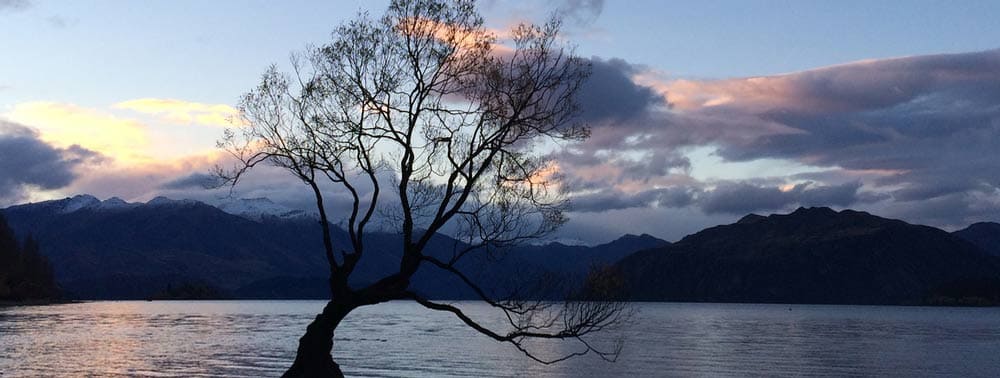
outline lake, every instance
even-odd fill
[[[534,376],[566,377],[587,376],[871,376],[1000,376],[1000,308],[978,308],[662,303],[636,303],[637,313],[629,327],[608,336],[625,336],[626,343],[618,363],[608,363],[589,355],[550,366],[530,361],[509,345],[497,343],[467,328],[451,315],[429,311],[412,302],[392,302],[355,311],[338,329],[334,355],[349,376],[414,377],[480,376],[485,377]],[[56,305],[0,308],[0,377],[74,376],[140,376],[163,377],[224,376],[279,376],[293,359],[298,337],[324,303],[320,301],[106,301]],[[501,321],[480,302],[457,303],[488,322]],[[555,355],[572,347],[564,344],[540,344],[543,353]]]

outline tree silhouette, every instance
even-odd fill
[[[464,271],[460,262],[488,263],[509,246],[546,235],[565,222],[565,201],[560,195],[553,166],[541,156],[556,143],[585,139],[590,131],[576,120],[578,89],[589,74],[589,65],[563,45],[558,36],[560,24],[557,18],[543,25],[519,25],[509,32],[509,44],[500,44],[496,33],[486,29],[472,1],[394,0],[383,17],[373,18],[364,13],[335,29],[331,43],[309,49],[293,57],[294,75],[285,75],[273,66],[263,74],[261,83],[241,99],[241,126],[227,130],[219,144],[240,162],[230,169],[219,169],[217,173],[235,185],[246,172],[261,163],[284,168],[312,189],[319,214],[324,248],[329,267],[331,299],[300,339],[296,359],[284,376],[342,376],[331,356],[335,328],[354,308],[400,299],[411,299],[431,310],[450,312],[467,326],[498,341],[508,343],[537,361],[550,363],[590,352],[613,361],[620,350],[620,342],[603,351],[587,339],[590,335],[621,323],[629,312],[622,302],[590,296],[587,301],[547,302],[532,300],[521,290],[498,296]],[[459,307],[426,299],[411,290],[411,279],[422,265],[455,278],[509,320],[503,329],[493,329],[467,315]],[[393,273],[362,287],[353,287],[348,280],[367,253],[364,237],[377,220],[401,233],[401,256]],[[351,244],[335,247],[322,187],[332,184],[346,191],[351,207],[343,222]],[[530,350],[529,339],[559,339],[578,343],[577,349],[565,355],[545,358]],[[451,251],[427,251],[430,240],[442,231],[458,239]]]
[[[0,300],[13,300],[17,301],[35,299],[51,299],[59,296],[59,290],[55,282],[52,268],[47,258],[41,254],[38,242],[30,234],[25,240],[23,246],[19,246],[14,232],[8,225],[5,218],[0,213]]]

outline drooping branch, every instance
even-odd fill
[[[623,344],[619,341],[609,350],[598,349],[590,342],[585,339],[586,335],[603,330],[609,326],[617,324],[621,324],[623,311],[613,311],[615,305],[607,306],[593,306],[577,313],[563,313],[564,322],[574,325],[552,332],[531,331],[529,326],[523,325],[505,333],[496,332],[474,320],[457,307],[447,304],[435,302],[408,291],[407,297],[414,300],[428,309],[452,313],[467,326],[497,341],[511,344],[528,357],[543,364],[553,364],[573,357],[594,353],[603,359],[611,362],[615,361],[620,354]],[[555,358],[547,359],[540,357],[526,347],[525,342],[530,339],[574,340],[579,343],[583,348]]]

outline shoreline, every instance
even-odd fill
[[[0,300],[0,308],[7,307],[34,306],[65,304],[79,303],[82,302],[77,300],[59,299],[32,299],[30,300],[23,300],[19,301],[7,300]]]

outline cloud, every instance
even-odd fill
[[[220,104],[206,104],[173,99],[144,98],[116,103],[113,107],[119,109],[124,109],[159,117],[165,121],[170,123],[184,125],[199,125],[225,127],[230,127],[234,125],[233,121],[238,121],[238,111],[230,105]]]
[[[749,101],[734,100],[723,106],[798,130],[801,133],[765,135],[742,145],[729,144],[721,149],[720,154],[730,160],[750,160],[765,157],[792,159],[820,166],[833,166],[851,170],[892,172],[869,181],[874,185],[885,187],[900,204],[956,195],[961,198],[981,194],[994,195],[1000,183],[1000,49],[978,53],[924,56],[856,63],[789,75],[774,79],[788,96],[751,96]]]
[[[670,188],[660,188],[647,190],[636,193],[627,193],[613,189],[597,192],[573,196],[569,205],[572,212],[602,212],[634,208],[657,207],[683,207],[692,204],[698,189],[679,187]]]
[[[220,187],[223,183],[221,179],[217,176],[212,174],[196,172],[182,177],[171,180],[159,186],[164,189],[211,189]]]
[[[77,145],[72,145],[66,148],[55,147],[41,140],[37,132],[19,124],[0,120],[0,201],[5,202],[20,201],[27,195],[26,191],[30,188],[49,190],[59,189],[68,186],[78,177],[77,168],[84,165],[101,163],[104,159],[100,154]]]
[[[960,85],[988,81],[996,81],[996,74],[989,71],[997,69],[1000,50],[975,53],[931,55],[855,62],[782,75],[719,80],[676,80],[662,85],[672,105],[680,109],[688,110],[714,107],[723,108],[735,108],[756,113],[779,110],[811,114],[825,114],[880,109],[908,102],[925,94]]]
[[[80,177],[66,190],[75,193],[86,193],[101,197],[110,197],[115,196],[128,200],[147,200],[159,195],[170,195],[174,198],[189,198],[175,195],[182,192],[196,194],[208,191],[195,185],[197,174],[208,175],[214,166],[224,163],[226,155],[218,151],[211,151],[205,153],[189,155],[177,158],[161,159],[125,164],[106,165],[90,170],[87,174]]]
[[[862,201],[876,201],[879,196],[865,195],[859,191],[862,183],[856,182],[846,183],[838,185],[816,185],[809,183],[798,184],[788,188],[759,186],[744,182],[721,184],[698,199],[699,205],[703,211],[710,214],[723,213],[740,215],[758,211],[772,211],[784,209],[793,206],[833,206],[846,207]]]
[[[6,115],[12,121],[36,128],[40,133],[40,137],[47,142],[60,147],[76,145],[98,152],[117,161],[132,162],[152,160],[149,157],[149,141],[146,127],[135,120],[120,118],[107,113],[70,104],[50,102],[31,102],[18,104]]]
[[[621,59],[614,58],[606,60],[593,56],[589,61],[591,66],[591,74],[581,88],[579,99],[581,110],[581,117],[585,120],[591,122],[621,122],[644,114],[650,106],[654,106],[663,102],[662,97],[651,88],[636,84],[631,78],[644,68],[632,65]]]
[[[594,71],[606,70],[624,90],[616,90],[600,113],[588,108],[593,126],[592,138],[572,147],[573,154],[555,155],[568,181],[581,186],[581,194],[622,192],[621,205],[651,187],[693,186],[705,190],[693,202],[703,211],[724,213],[785,208],[797,204],[852,206],[878,203],[879,209],[921,219],[952,222],[975,218],[973,206],[959,206],[960,211],[943,212],[941,208],[914,205],[925,201],[967,203],[974,197],[977,204],[1000,195],[1000,49],[982,52],[917,56],[856,62],[780,75],[718,80],[667,79],[643,67],[612,59]],[[686,150],[709,147],[725,162],[783,161],[819,170],[778,177],[771,184],[704,183],[685,176],[684,169],[644,170],[646,180],[632,180],[629,189],[626,171],[649,156],[684,156]],[[581,94],[599,99],[609,85],[596,85]],[[808,188],[784,192],[778,187],[813,182]],[[689,166],[698,167],[706,162],[689,160]]]
[[[0,13],[7,12],[12,12],[25,10],[33,6],[33,2],[29,0],[0,0]]]
[[[603,10],[604,4],[604,0],[563,0],[557,9],[557,13],[561,15],[564,19],[569,21],[578,26],[583,26],[591,24],[598,19]]]
[[[69,19],[56,15],[52,15],[45,17],[45,21],[51,26],[56,28],[63,29],[68,27],[73,26],[77,23],[77,19]]]
[[[954,230],[963,228],[975,222],[990,221],[998,221],[997,214],[1000,214],[1000,192],[987,193],[977,192],[958,192],[921,201],[906,202],[906,206],[891,207],[884,210],[880,215],[904,219],[912,223],[933,225],[949,230]]]

